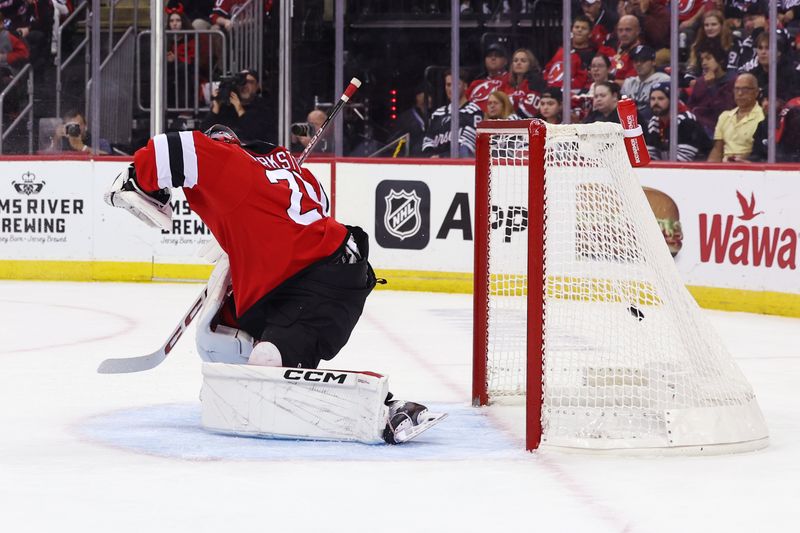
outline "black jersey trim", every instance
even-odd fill
[[[166,134],[171,178],[173,187],[183,187],[185,180],[183,150],[182,143],[179,132],[171,132]]]

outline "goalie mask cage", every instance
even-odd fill
[[[473,403],[480,406],[507,396],[525,396],[526,449],[531,450],[543,445],[574,451],[624,451],[636,453],[725,453],[758,449],[768,444],[768,431],[751,387],[685,288],[626,153],[619,124],[550,125],[537,121],[483,121],[478,128],[476,170]]]

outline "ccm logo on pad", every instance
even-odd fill
[[[284,379],[296,381],[320,382],[324,383],[333,382],[344,384],[347,378],[347,374],[338,374],[333,372],[321,371],[307,371],[300,369],[289,369],[284,374]]]

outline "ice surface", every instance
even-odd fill
[[[756,391],[771,433],[771,446],[762,452],[718,457],[624,458],[522,452],[522,427],[511,417],[469,407],[471,366],[471,299],[464,295],[375,292],[351,341],[330,367],[380,371],[389,375],[392,390],[401,397],[450,411],[450,418],[406,446],[296,442],[222,436],[205,432],[199,426],[200,361],[194,353],[193,327],[160,367],[140,374],[99,375],[94,372],[101,359],[145,354],[160,346],[198,291],[197,285],[33,282],[0,282],[0,532],[233,532],[256,531],[289,532],[545,531],[550,532],[796,532],[800,523],[800,407],[800,320],[733,313],[707,312]]]

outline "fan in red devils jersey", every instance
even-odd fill
[[[234,16],[246,4],[246,0],[215,0],[213,9],[210,15],[210,20],[211,24],[227,31],[231,29],[233,23],[232,20]],[[273,0],[263,0],[264,16],[269,16],[273,6]]]
[[[606,46],[596,46],[590,39],[593,23],[591,19],[585,15],[577,15],[573,21],[570,57],[571,63],[571,86],[573,90],[579,90],[588,89],[591,83],[588,70],[594,56],[598,53],[610,58],[614,56],[616,51]],[[548,86],[561,88],[563,84],[564,63],[564,50],[562,46],[544,68],[544,77]]]
[[[506,68],[508,62],[506,49],[501,43],[495,42],[488,45],[485,51],[484,65],[486,70],[485,75],[471,82],[467,88],[466,93],[467,99],[480,107],[482,113],[485,113],[489,94],[501,88],[506,82],[508,75]]]
[[[511,100],[516,114],[529,118],[534,117],[538,114],[541,91],[546,88],[546,84],[541,75],[541,70],[538,60],[531,50],[524,48],[519,48],[513,53],[511,69],[506,84],[499,89],[506,93]]]
[[[231,129],[216,125],[205,135],[197,131],[168,133],[155,136],[134,155],[134,163],[106,196],[111,205],[128,208],[121,193],[138,189],[152,200],[161,190],[161,204],[170,205],[162,196],[170,188],[182,187],[191,208],[209,228],[229,259],[237,326],[263,343],[255,345],[254,354],[269,348],[268,364],[315,369],[321,359],[331,359],[343,347],[360,316],[366,298],[377,281],[368,260],[368,237],[360,228],[346,226],[329,217],[329,200],[319,181],[284,148],[262,142],[243,146]]]

